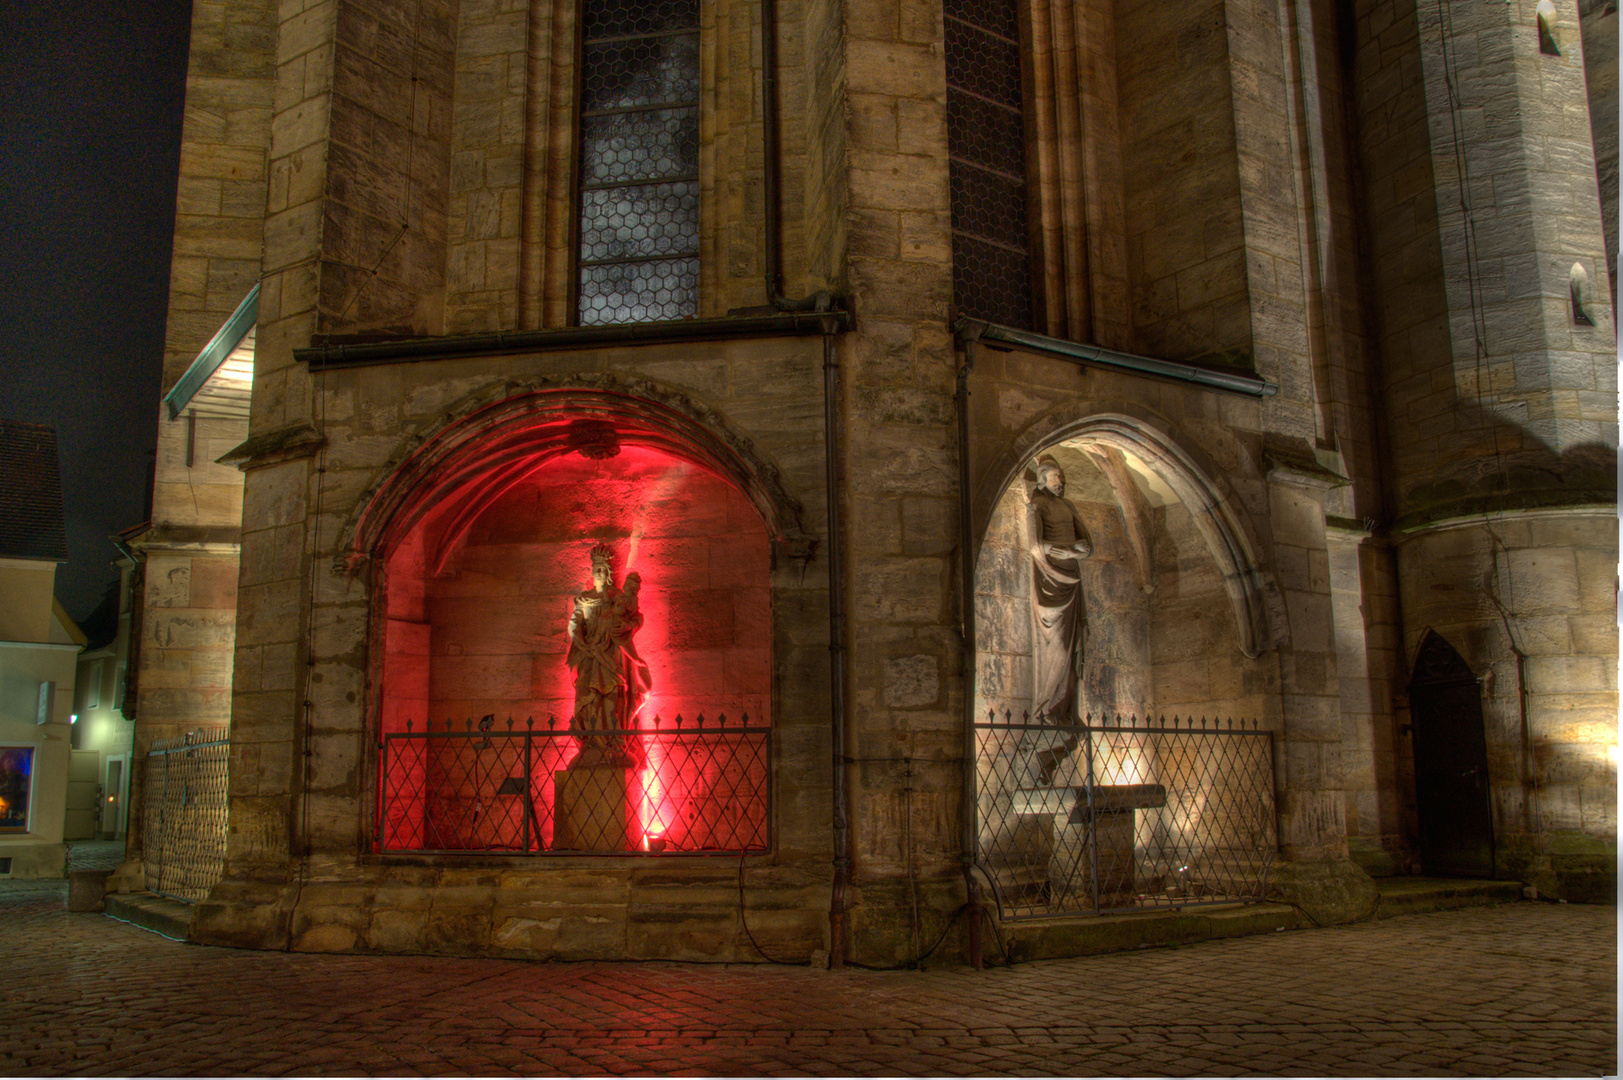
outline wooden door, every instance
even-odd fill
[[[1430,875],[1488,878],[1494,877],[1494,842],[1488,766],[1479,682],[1460,656],[1440,635],[1429,632],[1417,657],[1414,674],[1409,687],[1422,870]]]

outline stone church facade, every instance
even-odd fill
[[[1013,905],[1010,845],[1051,860],[1069,832],[1109,817],[1097,780],[1058,780],[1062,810],[998,770],[1030,765],[1030,740],[989,751],[996,718],[1030,717],[1035,654],[1026,505],[1051,458],[1091,539],[1071,727],[1122,716],[1224,718],[1266,735],[1267,823],[1250,842],[1268,893],[1329,922],[1367,912],[1374,876],[1433,870],[1518,879],[1568,899],[1611,898],[1615,857],[1616,681],[1616,12],[1559,2],[962,0],[221,0],[195,3],[165,366],[167,391],[253,287],[259,287],[247,419],[166,417],[146,560],[139,681],[141,739],[228,725],[229,803],[223,876],[196,910],[194,939],[247,946],[569,957],[904,962],[942,935],[960,951]],[[632,741],[580,723],[570,611],[608,603],[651,674]],[[1145,820],[1173,784],[1120,729],[1138,763],[1128,819]],[[1146,879],[1142,838],[1124,897],[1195,897]],[[610,551],[609,586],[593,591],[594,546]],[[1095,776],[1070,743],[1053,760]],[[1039,869],[1044,897],[1074,880]]]

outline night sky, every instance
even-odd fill
[[[160,390],[160,373],[191,0],[0,0],[0,418],[53,424],[58,430],[70,562],[58,570],[56,594],[74,618],[85,620],[116,576],[109,534],[145,521]]]

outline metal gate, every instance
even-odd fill
[[[992,710],[976,726],[979,865],[991,881],[1001,917],[1008,919],[1070,913],[1136,910],[1262,900],[1277,845],[1272,736],[1254,721],[1134,717],[1070,726],[1043,723],[1007,708],[1001,718]]]
[[[229,741],[212,733],[192,732],[180,737],[156,742],[147,754],[142,807],[142,855],[148,891],[190,903],[201,901],[222,875],[225,851]]]

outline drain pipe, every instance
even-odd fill
[[[777,310],[787,310],[782,280],[781,193],[778,82],[778,26],[775,0],[761,0],[761,25],[764,207],[763,211],[765,288],[769,303]]]
[[[845,644],[843,602],[843,522],[839,500],[844,489],[839,450],[842,444],[838,402],[840,383],[835,338],[841,323],[832,316],[824,321],[823,343],[825,390],[825,462],[828,536],[830,688],[831,698],[833,874],[829,913],[830,950],[828,963],[832,969],[844,968],[846,951],[846,893],[848,878],[848,818],[846,789],[845,702]]]
[[[137,720],[139,706],[138,697],[140,646],[144,622],[142,618],[143,605],[138,601],[144,594],[146,554],[130,546],[121,535],[114,534],[110,539],[117,550],[131,562],[126,601],[129,606],[129,625],[127,631],[127,652],[125,658],[125,671],[122,713],[127,721]]]
[[[961,865],[965,880],[970,960],[975,970],[983,968],[982,935],[983,912],[979,884],[974,872],[977,843],[975,712],[973,688],[976,665],[974,615],[974,571],[972,547],[969,441],[970,432],[968,379],[974,367],[977,332],[969,329],[962,337],[964,359],[957,373],[956,398],[958,429],[961,658],[965,717],[961,798]]]

